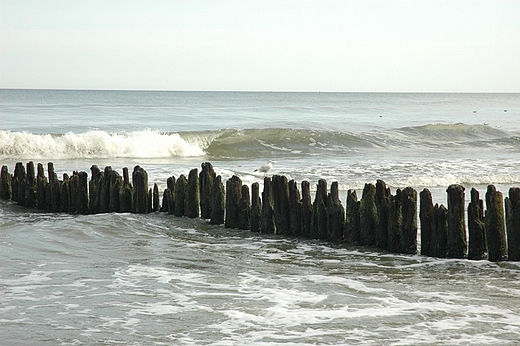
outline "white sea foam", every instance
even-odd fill
[[[125,133],[110,133],[98,130],[92,130],[85,133],[77,133],[69,132],[63,135],[37,134],[26,132],[20,132],[0,131],[0,159],[59,159],[82,158],[159,158],[201,156],[205,154],[201,146],[188,142],[175,133],[171,134],[148,130]]]

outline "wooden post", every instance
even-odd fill
[[[45,210],[47,209],[46,200],[47,202],[46,193],[46,188],[48,184],[47,176],[46,178],[45,176],[44,169],[42,164],[38,162],[37,168],[36,189],[37,199],[37,203],[36,207],[41,210]]]
[[[417,251],[417,233],[418,229],[417,224],[417,193],[412,187],[407,187],[404,189],[399,191],[398,195],[401,201],[402,209],[402,224],[400,236],[400,252],[407,254],[415,254]]]
[[[475,260],[481,260],[486,258],[487,248],[486,243],[485,230],[484,211],[483,202],[479,197],[479,192],[473,188],[471,190],[471,201],[468,206],[468,234],[469,238],[468,247],[468,259]]]
[[[212,189],[210,224],[216,225],[220,225],[224,223],[226,199],[226,191],[223,184],[221,180],[221,176],[219,174],[215,180]]]
[[[385,182],[381,180],[377,180],[376,185],[376,193],[375,200],[378,218],[376,243],[379,248],[384,249],[388,249],[388,200],[391,193]]]
[[[108,212],[121,212],[121,195],[123,187],[123,179],[117,171],[111,170],[109,177],[109,197]]]
[[[8,167],[4,164],[1,169],[0,180],[0,198],[7,200],[10,200],[12,197],[12,177],[8,170]]]
[[[107,213],[111,211],[109,206],[110,206],[110,190],[111,184],[110,186],[111,176],[113,171],[111,166],[106,166],[102,175],[101,176],[99,195],[100,205],[100,213]]]
[[[367,183],[364,188],[362,198],[360,202],[360,239],[361,245],[367,246],[371,246],[376,245],[376,236],[378,220],[377,219],[377,210],[375,202],[376,190],[375,186],[373,184]]]
[[[432,235],[432,242],[431,249],[433,257],[443,258],[447,258],[448,226],[448,209],[444,205],[440,204],[440,207],[437,203],[434,207],[434,225]]]
[[[199,218],[200,198],[200,189],[199,184],[198,169],[195,168],[190,171],[188,177],[187,187],[186,204],[186,216],[190,218]]]
[[[26,164],[27,169],[26,174],[24,195],[25,206],[33,209],[36,205],[36,185],[35,170],[34,163],[31,161]]]
[[[463,258],[466,256],[467,246],[465,222],[465,196],[464,191],[465,189],[462,185],[454,184],[449,186],[447,190],[448,196],[448,223],[447,246],[447,258]]]
[[[176,180],[174,176],[172,176],[167,179],[167,187],[164,192],[163,201],[163,211],[168,213],[169,214],[174,215],[175,205],[174,199]]]
[[[148,190],[148,177],[147,173],[144,169],[139,166],[135,166],[132,175],[132,181],[134,189],[133,194],[133,213],[148,213],[150,208],[150,204]]]
[[[96,214],[100,212],[100,193],[101,185],[100,187],[102,176],[103,175],[97,165],[92,165],[90,169],[91,171],[91,178],[89,182],[89,192],[90,200],[89,209],[92,214]]]
[[[120,211],[124,213],[128,213],[132,212],[133,208],[133,188],[129,180],[129,172],[127,167],[123,167],[123,185],[120,191]]]
[[[328,213],[328,220],[327,224],[328,228],[328,238],[333,241],[338,242],[343,241],[343,236],[345,228],[345,209],[342,205],[339,196],[339,189],[338,182],[334,181],[331,185],[330,193],[328,197],[328,203],[327,207]]]
[[[488,248],[488,257],[489,261],[501,261],[507,259],[507,248],[505,228],[504,213],[502,194],[501,192],[497,191],[494,185],[489,185],[486,194],[486,209],[485,220],[486,236]]]
[[[239,206],[242,195],[242,181],[238,176],[234,175],[226,182],[226,203],[225,228],[238,228],[239,224]]]
[[[426,256],[433,256],[433,246],[432,239],[434,224],[434,207],[431,194],[429,190],[425,188],[420,193],[420,213],[419,213],[421,229],[421,255]]]
[[[520,188],[509,188],[509,197],[506,197],[505,201],[506,209],[505,208],[506,216],[507,233],[508,249],[508,260],[513,261],[520,261]]]
[[[154,183],[152,195],[152,211],[154,212],[158,212],[160,208],[160,201],[159,203],[160,197],[158,187],[159,186],[155,183]]]
[[[388,237],[387,248],[390,252],[397,253],[401,252],[401,239],[403,219],[403,214],[402,201],[399,197],[399,193],[397,191],[395,196],[390,195],[388,201]]]
[[[302,227],[301,228],[301,235],[307,238],[311,238],[312,216],[312,202],[310,192],[310,183],[307,181],[302,181],[301,184],[302,193],[301,218]]]
[[[59,210],[60,190],[60,183],[55,172],[54,167],[52,162],[48,162],[48,169],[49,183],[46,190],[46,197],[48,197],[47,210],[52,212],[56,212]]]
[[[302,232],[302,203],[299,190],[297,184],[294,180],[290,180],[288,184],[289,184],[289,207],[290,229],[289,234],[295,236],[300,236]]]
[[[250,197],[249,188],[247,185],[242,185],[241,199],[239,203],[238,210],[238,228],[244,230],[251,230],[251,201]]]
[[[88,185],[88,175],[85,171],[81,171],[74,175],[78,177],[77,180],[77,214],[86,214],[90,213],[88,208],[89,206]]]
[[[262,218],[261,213],[262,207],[260,195],[259,185],[258,181],[252,184],[251,191],[252,195],[251,212],[251,232],[261,232],[261,222]]]
[[[357,197],[356,191],[350,189],[347,191],[346,206],[346,226],[344,238],[350,243],[356,244],[360,243],[360,203]]]
[[[16,202],[21,205],[25,205],[24,200],[25,194],[24,187],[23,183],[26,177],[25,167],[22,162],[17,162],[15,166],[14,173],[12,181],[12,200]]]
[[[212,189],[214,182],[216,178],[216,174],[211,163],[205,162],[200,165],[202,169],[199,176],[200,184],[200,207],[201,217],[205,219],[209,219],[211,215],[211,197]]]
[[[272,234],[276,233],[275,223],[274,218],[273,201],[272,194],[272,182],[270,177],[264,177],[264,189],[262,193],[262,224],[261,231],[264,233]]]
[[[272,186],[273,200],[274,216],[277,234],[286,235],[290,233],[289,201],[289,192],[288,181],[286,177],[278,175],[272,175]]]
[[[312,218],[311,237],[317,239],[325,240],[328,238],[327,231],[328,228],[327,225],[328,214],[327,209],[327,182],[323,179],[319,179],[317,187],[316,194],[313,204]]]
[[[182,173],[176,181],[174,199],[174,216],[181,217],[186,215],[185,207],[186,205],[186,200],[187,188],[188,182],[185,176]]]
[[[64,173],[63,175],[63,179],[60,188],[60,196],[59,211],[62,212],[71,212],[71,205],[72,203],[70,195],[70,179],[68,175],[69,174]]]

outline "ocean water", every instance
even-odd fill
[[[0,334],[5,345],[245,345],[351,345],[516,345],[520,337],[520,263],[497,263],[396,255],[368,248],[303,239],[289,239],[211,226],[204,220],[185,219],[159,213],[144,215],[120,214],[80,215],[55,214],[24,209],[10,202],[0,200]],[[454,182],[465,186],[467,200],[472,187],[478,188],[483,198],[487,184],[493,184],[506,195],[509,188],[520,186],[520,94],[307,93],[0,90],[0,163],[13,171],[16,162],[53,162],[58,175],[76,170],[90,172],[90,165],[109,166],[117,170],[139,164],[149,173],[149,183],[165,188],[168,176],[184,174],[208,160],[225,180],[236,174],[247,184],[264,180],[254,169],[270,160],[276,161],[270,174],[282,174],[299,182],[306,180],[315,186],[319,178],[338,182],[343,202],[348,189],[357,189],[359,196],[364,185],[382,178],[393,191],[398,188],[431,189],[435,203],[446,204],[446,188]]]

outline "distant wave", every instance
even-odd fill
[[[426,150],[441,149],[447,146],[481,150],[485,147],[506,150],[520,150],[520,136],[514,136],[502,130],[485,125],[433,124],[382,131],[356,134],[348,132],[282,128],[245,129],[241,130],[231,129],[170,133],[148,130],[123,133],[110,133],[99,130],[92,130],[85,133],[45,134],[36,134],[25,132],[0,131],[0,159],[32,159],[103,158],[157,158],[206,156],[224,158],[242,158],[291,156],[327,153],[333,155],[348,155],[371,150]]]

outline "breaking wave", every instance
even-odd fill
[[[316,154],[325,153],[329,155],[347,155],[374,150],[388,150],[399,151],[428,149],[459,148],[466,150],[483,150],[487,148],[520,151],[520,134],[511,134],[500,129],[484,125],[459,124],[433,124],[375,132],[355,133],[346,132],[287,128],[231,129],[170,133],[148,130],[123,133],[110,133],[99,130],[92,130],[84,133],[46,134],[36,134],[25,132],[0,131],[0,159],[54,158],[58,159],[77,158],[156,158],[205,156],[224,158],[246,158],[268,156],[273,157]]]

